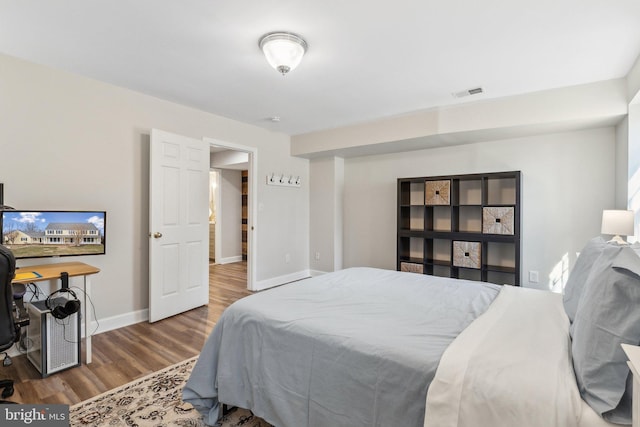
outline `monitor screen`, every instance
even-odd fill
[[[98,255],[105,254],[105,239],[106,211],[65,211],[21,210],[3,210],[2,215],[2,244],[10,249],[17,259],[51,257],[91,255]]]

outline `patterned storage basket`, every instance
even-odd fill
[[[481,246],[480,242],[457,241],[453,241],[453,265],[457,267],[461,267],[479,269],[481,268]]]
[[[401,271],[407,272],[418,273],[422,274],[423,272],[423,264],[405,262],[401,262],[400,267],[401,267]]]
[[[425,186],[425,205],[450,205],[450,194],[451,180],[441,180],[439,181],[426,181]]]
[[[514,207],[485,207],[483,210],[483,233],[488,234],[514,235]]]

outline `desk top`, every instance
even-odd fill
[[[26,283],[49,280],[59,279],[62,272],[67,272],[69,277],[90,275],[100,272],[99,268],[80,262],[67,262],[63,263],[57,263],[27,266],[16,269],[16,277],[11,283]]]

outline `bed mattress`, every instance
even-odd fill
[[[443,353],[455,338],[489,307],[501,290],[499,285],[369,268],[352,268],[286,285],[250,296],[238,301],[225,310],[204,347],[183,393],[184,400],[193,404],[203,415],[205,422],[214,425],[220,414],[220,402],[246,408],[278,427],[330,426],[334,427],[385,426],[422,427],[424,420],[426,395]]]

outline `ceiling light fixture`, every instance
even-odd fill
[[[287,32],[274,32],[264,35],[259,42],[259,46],[264,53],[267,60],[271,66],[283,75],[296,68],[300,63],[308,47],[306,41],[299,36],[295,34]]]

